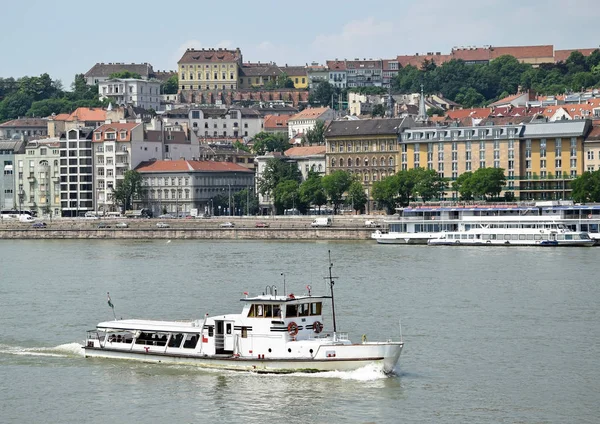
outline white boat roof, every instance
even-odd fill
[[[117,320],[102,322],[97,325],[97,329],[118,330],[134,330],[158,332],[181,332],[200,331],[202,324],[202,320],[176,321],[145,320],[143,319],[127,319],[125,320]]]
[[[273,296],[275,295],[258,295],[260,296],[248,297],[239,299],[244,302],[257,302],[255,303],[263,302],[261,303],[268,302],[279,303],[286,302],[284,303],[294,302],[303,303],[307,300],[317,300],[330,299],[330,296],[314,296],[300,295],[296,296],[289,295],[285,296],[281,295]]]

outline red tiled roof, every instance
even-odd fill
[[[328,69],[331,70],[346,70],[346,65],[345,61],[340,61],[336,60],[328,61],[330,60],[326,61]]]
[[[38,118],[20,118],[18,119],[14,119],[1,124],[0,123],[0,127],[47,127],[47,120]]]
[[[288,127],[288,121],[290,117],[289,115],[266,115],[264,118],[264,123],[263,125],[265,129],[279,129]]]
[[[452,49],[451,53],[452,59],[459,59],[465,61],[489,61],[491,56],[490,48],[462,48]]]
[[[516,93],[518,94],[510,95],[493,103],[489,104],[489,106],[499,106],[508,104],[513,101],[524,95],[526,95],[526,93]]]
[[[162,172],[192,172],[196,171],[203,172],[252,172],[251,170],[231,162],[209,161],[175,160],[157,160],[142,162],[136,169],[139,173]]]
[[[285,156],[291,157],[317,155],[326,154],[326,146],[322,146],[315,146],[297,147],[293,147],[285,151]]]
[[[368,69],[382,69],[382,60],[346,60],[346,68],[349,69],[365,68]]]
[[[478,119],[485,118],[489,117],[492,112],[492,108],[475,108],[471,109],[459,109],[455,110],[447,111],[447,117],[454,120],[458,119],[458,120],[469,117],[470,118],[474,118]]]
[[[322,115],[330,109],[327,107],[321,107],[319,108],[307,108],[295,115],[289,118],[289,120],[308,119],[316,119],[320,117]]]
[[[94,108],[80,107],[73,112],[65,121],[80,121],[87,122],[91,121],[94,122],[98,122],[106,120],[106,111],[100,108]]]
[[[553,45],[541,45],[539,46],[523,46],[501,47],[491,47],[491,55],[490,59],[494,59],[504,55],[510,55],[518,59],[543,58],[554,57]]]
[[[241,60],[241,51],[238,49],[234,50],[220,49],[204,49],[198,50],[192,49],[188,49],[178,62],[180,64],[214,62],[218,63],[227,62],[236,62]]]
[[[123,141],[131,141],[131,130],[141,124],[139,123],[112,123],[108,124],[105,124],[101,126],[94,130],[93,142],[101,142],[105,141],[105,133],[111,131],[117,132],[117,137],[113,140],[118,142]],[[126,131],[126,136],[124,139],[120,137],[120,131]],[[96,134],[101,134],[101,139],[99,140],[96,139]]]
[[[58,114],[52,117],[51,116],[51,120],[58,121],[66,121],[70,116],[70,114],[66,113],[60,113],[62,114]]]
[[[593,141],[597,141],[600,140],[600,125],[598,124],[593,124],[592,128],[586,139],[587,140]]]
[[[597,48],[590,48],[588,49],[577,49],[559,50],[555,50],[554,53],[554,58],[555,62],[563,62],[567,60],[571,53],[577,51],[581,52],[584,56],[588,56],[592,54],[596,49]]]
[[[402,67],[405,67],[409,65],[413,66],[421,70],[422,65],[425,60],[431,61],[433,60],[436,65],[440,65],[451,60],[452,59],[451,55],[440,55],[437,54],[433,55],[401,55],[397,56],[397,60]]]

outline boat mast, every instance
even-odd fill
[[[332,275],[332,270],[333,264],[331,260],[331,254],[330,250],[328,250],[329,260],[329,281],[331,296],[332,311],[333,327],[333,331],[335,335],[337,329],[336,324],[335,304],[334,301],[334,281]]]

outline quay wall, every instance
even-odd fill
[[[154,229],[150,228],[102,229],[61,228],[51,229],[0,229],[0,239],[199,239],[246,240],[260,239],[267,240],[301,239],[310,240],[368,240],[373,230],[364,228],[331,228],[236,228],[230,229],[182,228]]]

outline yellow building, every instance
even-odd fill
[[[307,71],[306,67],[302,66],[286,66],[284,67],[280,67],[281,71],[287,75],[291,79],[294,84],[294,88],[299,89],[308,89],[309,84]]]
[[[584,161],[585,163],[584,170],[592,172],[600,170],[600,124],[593,126],[584,143]]]
[[[410,128],[403,132],[400,145],[398,162],[403,170],[419,167],[436,170],[440,176],[455,181],[462,173],[486,167],[504,168],[507,182],[504,192],[512,192],[517,199],[565,199],[570,197],[569,182],[584,171],[583,155],[584,147],[583,141],[589,130],[590,120],[567,121],[462,127],[451,126]],[[448,196],[455,197],[459,194],[448,192]]]
[[[374,119],[339,121],[332,121],[325,132],[326,146],[327,175],[338,170],[347,171],[356,176],[358,180],[362,182],[369,201],[367,212],[372,211],[372,199],[370,195],[373,182],[378,181],[397,172],[398,142],[401,130],[415,124],[411,118],[396,118],[392,119]]]
[[[218,48],[220,49],[204,49],[200,50],[188,49],[178,62],[179,84],[180,91],[191,90],[236,90],[238,86],[239,71],[242,63],[242,55],[240,49],[230,50]]]

